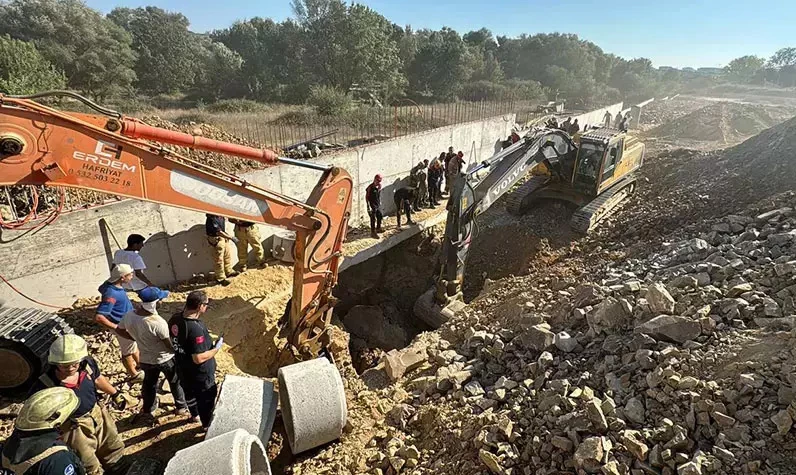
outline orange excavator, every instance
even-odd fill
[[[234,144],[151,126],[108,109],[70,91],[51,91],[28,96],[0,95],[0,185],[39,185],[80,188],[217,215],[281,227],[295,232],[293,294],[286,315],[283,333],[300,358],[316,355],[328,344],[328,329],[335,300],[331,292],[336,283],[351,205],[353,182],[349,174],[341,168],[280,157],[273,151]],[[256,160],[271,166],[281,163],[320,171],[320,177],[306,203],[254,185],[234,176],[182,156],[167,148],[164,143]],[[96,115],[66,112],[44,105],[36,99],[68,96],[97,111]]]

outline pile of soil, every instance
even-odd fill
[[[720,151],[705,152],[688,149],[678,149],[661,154],[648,160],[641,172],[644,179],[637,193],[625,207],[625,212],[610,218],[609,224],[597,229],[601,239],[615,239],[620,236],[633,238],[633,245],[655,245],[662,237],[676,231],[688,232],[690,225],[704,219],[725,215],[758,203],[763,206],[772,201],[771,197],[793,189],[796,177],[796,118],[792,118],[755,136],[736,146]]]
[[[665,123],[649,132],[650,136],[659,138],[731,143],[758,133],[780,122],[786,118],[792,116],[792,111],[786,108],[729,102],[718,102],[699,109],[671,122]]]

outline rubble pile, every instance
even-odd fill
[[[678,96],[672,99],[664,100],[657,99],[645,106],[642,111],[641,130],[650,130],[680,118],[710,104],[710,101],[693,97]]]
[[[225,172],[233,174],[243,173],[253,170],[267,168],[264,164],[254,160],[233,157],[218,153],[192,150],[184,147],[168,146],[179,154],[191,159]],[[153,126],[200,136],[211,139],[254,147],[261,147],[261,145],[226,132],[219,128],[210,124],[191,122],[180,125],[165,120],[157,116],[148,116],[141,119],[146,123]]]
[[[385,371],[399,381],[408,396],[387,412],[385,428],[377,432],[359,461],[372,473],[475,473],[486,470],[495,474],[595,473],[614,474],[787,473],[794,440],[791,430],[796,413],[793,389],[796,382],[796,305],[796,197],[792,196],[790,205],[753,216],[733,215],[714,221],[702,235],[667,244],[658,252],[605,269],[598,281],[578,285],[551,278],[509,300],[484,297],[442,331],[452,338],[420,343],[385,357]],[[483,317],[487,314],[504,316],[499,322]],[[427,353],[426,361],[419,365],[418,353]]]
[[[649,131],[650,136],[659,138],[678,139],[686,139],[704,142],[710,142],[731,143],[758,133],[778,123],[792,115],[792,110],[785,108],[733,102],[717,102],[697,110],[670,122],[665,123]]]

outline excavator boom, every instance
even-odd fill
[[[80,188],[289,229],[296,233],[293,297],[289,311],[287,339],[299,352],[310,355],[318,352],[323,345],[324,330],[329,322],[334,301],[331,292],[336,282],[350,212],[353,181],[346,171],[339,168],[282,158],[272,151],[212,140],[202,137],[150,126],[134,119],[124,117],[65,113],[28,99],[0,95],[0,185],[41,185]],[[281,162],[319,170],[321,175],[306,203],[256,186],[237,177],[181,156],[164,147],[164,143],[223,153],[257,160],[271,166]]]

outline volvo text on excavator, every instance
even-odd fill
[[[442,249],[435,285],[417,300],[414,307],[415,315],[436,329],[463,307],[462,290],[466,260],[476,227],[475,218],[486,210],[530,173],[530,178],[506,197],[507,212],[517,215],[528,209],[536,200],[545,198],[563,200],[578,206],[569,223],[573,230],[583,233],[587,233],[616,210],[618,205],[635,189],[637,177],[635,173],[643,163],[645,147],[637,138],[622,131],[606,128],[596,129],[571,137],[565,131],[534,126],[524,137],[459,177],[453,187],[448,204],[448,213]]]
[[[331,292],[336,283],[351,205],[353,182],[348,173],[340,168],[280,157],[273,151],[223,142],[151,126],[98,105],[72,92],[52,91],[24,97],[0,95],[0,185],[39,185],[80,188],[207,213],[285,228],[295,232],[293,290],[282,333],[299,359],[317,355],[328,343],[328,329],[335,300]],[[320,178],[305,202],[256,186],[239,178],[177,154],[163,145],[170,144],[253,159],[272,166],[281,163],[317,170]],[[7,390],[36,377],[39,364],[32,355],[47,351],[35,328],[22,328],[30,319],[25,312],[15,312],[0,322],[0,349],[6,362],[15,362],[19,368],[4,368],[3,374],[13,379],[2,384]],[[96,115],[62,112],[34,100],[52,96],[71,96],[100,113]]]

